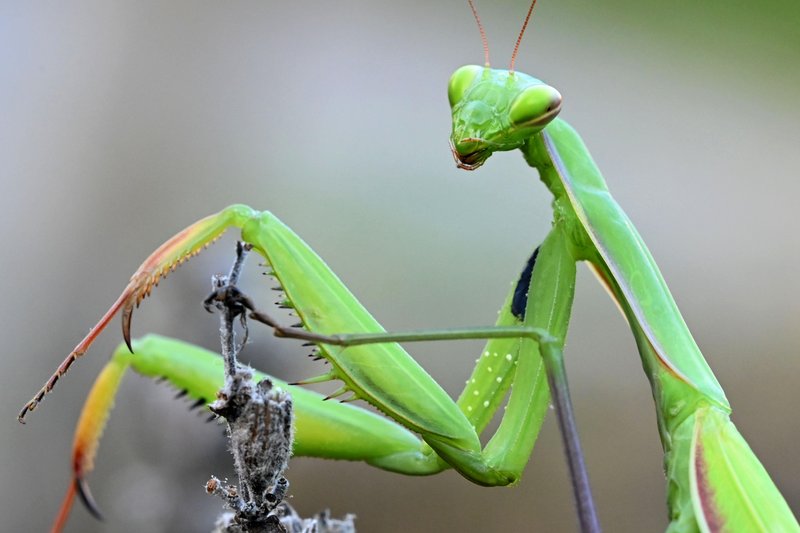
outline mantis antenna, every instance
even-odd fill
[[[472,0],[468,0],[469,5],[473,15],[476,21],[480,34],[484,50],[485,68],[490,66],[488,42],[485,31],[481,22],[479,16],[475,7]],[[513,58],[512,60],[512,66],[513,64]]]
[[[533,0],[530,6],[516,42],[510,61],[509,72],[512,73],[514,72],[514,66],[515,62],[519,49],[520,43],[528,24],[532,14],[533,9],[536,3],[536,0]],[[487,66],[488,64],[488,50],[487,52]],[[472,5],[471,0],[470,1],[470,5]]]

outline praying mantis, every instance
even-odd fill
[[[479,159],[475,159],[476,155],[478,152],[468,150],[466,154],[467,155],[463,154],[460,155],[465,155],[466,162],[462,161],[462,163],[469,165],[475,164],[475,162],[479,161]],[[161,369],[165,368],[166,363],[159,363],[156,367],[154,371],[158,372],[159,369]],[[708,391],[704,391],[710,396],[715,396],[715,394],[714,390],[706,390]],[[467,70],[469,71],[464,71],[467,73],[462,72],[462,76],[468,75],[470,74],[474,74],[474,72]],[[143,346],[140,351],[138,348],[136,351],[139,352],[139,351],[144,352],[142,353],[147,352],[147,349]],[[247,212],[247,216],[243,217],[246,218],[252,215],[252,213],[248,213]],[[711,389],[715,389],[712,382],[710,386]],[[523,76],[522,74],[518,74],[519,79],[520,78],[524,77]],[[340,330],[336,330],[339,331],[345,331],[348,329],[347,328]],[[148,363],[143,362],[140,364],[145,365]],[[606,281],[608,281],[607,277],[608,275],[606,272]],[[200,356],[198,354],[197,359],[199,360]],[[554,131],[557,129],[553,127]],[[563,131],[559,132],[563,134]],[[230,215],[230,212],[227,213]],[[538,264],[542,264],[541,262]]]

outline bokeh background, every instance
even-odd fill
[[[0,510],[3,531],[43,531],[49,524],[67,484],[72,429],[86,391],[120,336],[115,323],[23,428],[14,420],[18,410],[117,295],[136,266],[159,243],[185,225],[234,201],[272,210],[302,235],[390,330],[491,323],[506,289],[549,226],[549,194],[517,153],[496,155],[476,174],[456,170],[447,146],[450,123],[445,84],[456,66],[483,61],[478,33],[465,2],[337,1],[333,2],[154,2],[0,3],[0,153],[3,302],[0,313],[4,357],[0,358]],[[692,2],[549,0],[538,6],[517,67],[550,82],[564,94],[563,116],[580,130],[610,185],[648,243],[704,352],[735,408],[734,419],[797,513],[800,509],[798,391],[800,292],[797,199],[800,195],[800,107],[796,101],[800,74],[800,4],[792,0]],[[664,480],[651,396],[627,327],[600,287],[582,267],[568,346],[568,366],[580,428],[602,520],[608,531],[656,531],[666,526]],[[490,489],[476,487],[452,472],[429,478],[406,478],[354,464],[299,458],[290,465],[292,503],[305,515],[327,507],[335,514],[356,513],[361,531],[560,531],[575,527],[571,498],[555,421],[550,417],[519,487]],[[221,428],[190,414],[169,388],[131,375],[123,386],[90,482],[108,520],[102,525],[76,507],[70,531],[208,531],[221,505],[201,488],[210,474],[232,474]],[[217,349],[217,320],[201,309],[211,274],[228,269],[234,242],[232,236],[170,277],[135,316],[134,333],[168,333]],[[243,357],[290,381],[319,372],[296,345],[257,330]],[[455,396],[465,380],[480,343],[412,346],[419,359]],[[496,65],[505,66],[527,6],[525,1],[479,2]],[[271,297],[252,262],[246,287],[267,306]]]

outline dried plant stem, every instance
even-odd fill
[[[220,341],[225,366],[226,382],[209,409],[226,420],[231,451],[238,480],[238,487],[213,477],[206,483],[206,492],[220,496],[230,510],[219,517],[215,531],[220,533],[335,532],[354,532],[353,517],[349,515],[342,521],[330,519],[327,512],[308,520],[302,520],[283,500],[290,485],[283,475],[292,452],[293,432],[293,413],[291,397],[287,392],[274,388],[268,378],[255,384],[251,368],[238,364],[237,353],[247,340],[246,309],[236,297],[240,294],[236,285],[250,247],[238,242],[236,259],[228,275],[216,275],[212,280],[214,292],[203,302],[209,312],[214,308],[220,311]],[[234,324],[238,317],[246,334],[241,346],[237,348]]]

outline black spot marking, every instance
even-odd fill
[[[532,274],[539,251],[539,247],[537,247],[528,260],[526,265],[521,273],[515,289],[511,304],[511,311],[519,320],[524,320],[525,312],[528,299],[528,293],[532,278]]]

